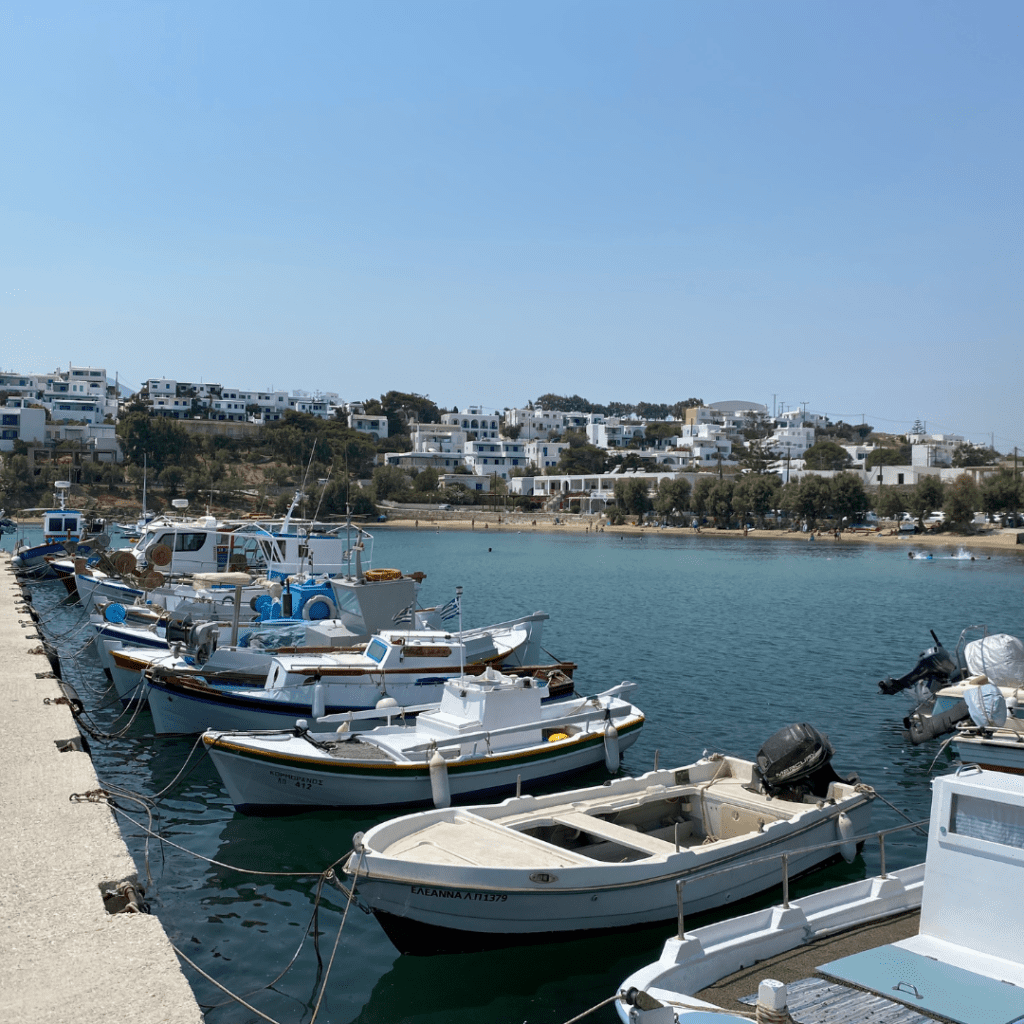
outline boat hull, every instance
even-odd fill
[[[1018,738],[1019,734],[1014,733],[1010,739],[1002,739],[998,732],[991,738],[981,738],[974,736],[957,736],[950,742],[962,762],[975,765],[987,769],[1014,774],[1024,774],[1024,743]]]
[[[402,806],[430,804],[433,798],[429,768],[426,762],[410,763],[344,761],[309,765],[296,758],[275,756],[273,752],[241,747],[228,736],[207,740],[207,749],[238,812],[251,814],[282,813],[353,806]],[[582,737],[579,742],[488,758],[473,758],[447,765],[448,788],[453,799],[475,797],[513,791],[520,785],[566,777],[604,762],[603,734],[597,733]],[[642,717],[617,726],[620,752],[633,744],[640,735]]]
[[[672,921],[677,917],[675,875],[663,880],[634,885],[618,891],[599,886],[574,893],[545,894],[407,883],[396,892],[393,885],[382,886],[371,879],[358,886],[359,897],[371,908],[398,951],[418,956],[478,949],[482,940],[490,948],[567,938]],[[729,905],[779,885],[781,878],[778,863],[752,872],[723,890],[714,881],[686,883],[686,914],[693,914]],[[790,858],[791,879],[837,858],[835,851],[797,855]],[[831,823],[819,831],[831,839],[835,829]],[[449,911],[458,902],[459,914]]]
[[[157,734],[198,734],[208,729],[227,730],[276,730],[293,728],[298,719],[312,719],[313,686],[303,687],[298,695],[281,690],[256,690],[240,693],[223,689],[176,685],[173,680],[150,679],[148,695]],[[384,694],[379,679],[331,685],[324,714],[336,714],[373,708]],[[420,681],[396,682],[388,679],[386,693],[401,705],[423,704],[439,701],[447,677],[429,676]]]
[[[835,857],[840,814],[845,813],[855,836],[867,833],[873,794],[864,793],[836,803],[810,808],[788,821],[773,821],[765,830],[716,842],[674,846],[668,841],[652,856],[634,854],[627,864],[610,858],[604,863],[534,843],[528,835],[488,823],[498,812],[492,807],[478,829],[474,825],[473,807],[452,812],[424,812],[441,830],[457,828],[447,847],[441,833],[404,818],[379,826],[365,837],[366,848],[350,855],[345,873],[357,876],[356,890],[401,952],[423,954],[517,944],[671,921],[678,916],[676,881],[684,879],[685,913],[692,914],[732,904],[781,883],[781,854],[787,854],[789,878],[811,870]],[[531,820],[548,814],[548,799],[535,802]],[[388,835],[405,852],[395,857],[388,855]],[[609,791],[608,806],[614,806],[617,779]],[[551,811],[555,823],[564,809]],[[384,852],[377,852],[376,842],[385,842]],[[634,850],[645,846],[641,835]]]

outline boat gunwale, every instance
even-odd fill
[[[382,769],[399,770],[410,775],[429,775],[429,761],[353,760],[321,759],[245,746],[225,740],[223,735],[208,737],[204,734],[203,741],[208,750],[214,749],[239,757],[262,762],[274,762],[292,765],[301,770],[307,765],[334,775],[365,775]],[[535,744],[524,750],[503,752],[456,760],[446,760],[446,768],[450,774],[463,774],[501,768],[503,763],[512,764],[526,758],[539,762],[574,753],[603,741],[604,732],[594,732],[568,738],[555,744]],[[629,714],[629,720],[622,726],[612,724],[619,736],[630,735],[644,725],[643,713]],[[526,723],[522,731],[537,727],[544,728],[544,723]],[[452,736],[450,745],[455,745],[459,738]],[[439,740],[438,748],[446,747],[445,742]]]

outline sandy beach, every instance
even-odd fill
[[[665,527],[628,525],[610,526],[602,515],[556,515],[549,513],[475,512],[470,515],[464,510],[418,512],[404,509],[387,509],[388,522],[368,524],[371,529],[406,528],[429,530],[472,530],[506,532],[524,532],[531,531],[636,535],[661,532],[695,534],[691,527]],[[956,550],[962,547],[972,550],[990,552],[994,550],[1016,551],[1024,556],[1024,530],[991,528],[968,534],[948,532],[900,533],[890,525],[876,532],[845,531],[836,540],[830,531],[815,532],[813,542],[809,533],[784,529],[750,529],[745,537],[793,543],[862,544],[898,546],[911,550],[923,547]],[[744,539],[744,531],[737,529],[726,530],[702,526],[699,537]]]

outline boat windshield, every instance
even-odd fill
[[[338,611],[337,618],[341,619],[346,628],[354,632],[366,632],[367,630],[358,598],[353,591],[344,591],[339,594],[336,589],[335,598]]]

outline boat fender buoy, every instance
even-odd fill
[[[619,739],[617,731],[609,720],[604,727],[604,752],[605,766],[610,773],[615,773],[619,770],[620,764]]]
[[[325,712],[325,691],[323,683],[317,683],[313,688],[311,712],[311,717],[315,720],[324,716]]]
[[[564,732],[555,732],[549,736],[547,742],[551,743],[558,742],[563,740],[568,739],[568,734]]]
[[[446,762],[439,750],[435,749],[429,761],[429,771],[433,805],[437,808],[445,808],[451,805],[451,797]]]
[[[852,863],[857,853],[857,845],[854,840],[855,830],[853,822],[846,813],[842,812],[838,816],[836,822],[837,839],[843,840],[839,847],[840,854],[847,863]]]
[[[331,599],[324,595],[316,595],[304,603],[301,613],[303,619],[317,621],[332,618],[337,618],[337,607]]]

